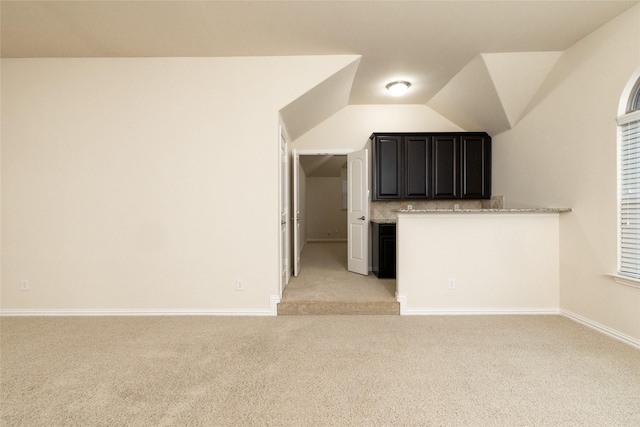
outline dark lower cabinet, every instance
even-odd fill
[[[376,223],[372,223],[372,269],[374,274],[379,278],[396,278],[396,224],[390,223]]]

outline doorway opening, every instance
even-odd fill
[[[302,249],[307,242],[344,242],[345,246],[347,241],[347,155],[300,155],[299,190],[300,231],[302,244]],[[346,255],[345,257],[345,270],[346,268]]]
[[[298,276],[302,268],[314,268],[309,262],[309,258],[301,257],[307,243],[314,245],[331,243],[333,247],[340,249],[332,256],[342,258],[339,254],[344,253],[344,259],[336,259],[338,263],[332,268],[339,268],[342,264],[347,271],[347,258],[346,253],[348,237],[347,232],[347,154],[323,152],[295,151],[293,164],[294,170],[293,194],[294,204],[294,231],[293,258],[296,262],[294,266],[294,276]],[[328,253],[321,251],[315,255],[312,259],[322,258],[320,262],[329,257]]]
[[[292,173],[292,249],[293,275],[283,294],[283,298],[278,307],[278,314],[399,314],[399,306],[395,298],[395,279],[379,279],[369,271],[369,200],[368,149],[359,151],[332,151],[293,150]]]
[[[367,276],[369,273],[369,230],[368,149],[359,151],[346,150],[324,151],[320,152],[312,150],[293,150],[293,181],[292,190],[293,208],[292,212],[293,244],[293,276],[298,276],[301,269],[300,263],[302,248],[310,240],[309,233],[317,233],[310,239],[323,241],[347,240],[347,270]],[[320,196],[309,200],[309,191],[317,191]],[[330,206],[327,194],[332,195]],[[346,237],[344,231],[345,221],[346,212]],[[313,224],[309,224],[311,218],[315,218]],[[327,207],[332,213],[327,215]],[[320,178],[317,183],[313,178]]]

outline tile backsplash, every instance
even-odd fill
[[[491,196],[491,198],[487,200],[481,200],[482,206],[480,206],[484,209],[501,209],[505,207],[504,204],[504,196],[502,195],[494,195],[496,196]]]
[[[397,219],[395,210],[402,209],[406,209],[410,204],[414,210],[431,209],[454,209],[454,205],[458,204],[460,209],[496,209],[504,207],[504,196],[493,196],[488,200],[415,200],[393,201],[372,201],[370,206],[371,210],[370,214],[372,219],[382,220]]]

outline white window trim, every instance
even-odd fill
[[[636,111],[631,112],[618,117],[617,122],[618,126],[621,126],[628,123],[635,121],[640,120],[640,110],[636,110]]]
[[[609,273],[608,276],[612,277],[616,283],[627,286],[633,287],[639,289],[640,289],[640,280],[627,276],[623,276],[617,273]]]
[[[635,110],[624,113],[617,117],[618,132],[617,141],[618,148],[617,173],[617,199],[618,215],[617,213],[618,223],[617,235],[618,241],[617,245],[618,255],[617,268],[620,268],[621,246],[621,225],[620,220],[621,196],[619,187],[621,170],[620,165],[621,154],[620,150],[621,138],[621,126],[636,121],[640,121],[640,110]],[[608,275],[612,277],[616,283],[640,289],[640,279],[632,276],[626,275],[619,271],[616,273],[609,273]],[[632,83],[634,79],[630,83],[634,85],[634,89],[629,88],[630,92],[630,97],[634,97],[636,92],[635,88],[637,83]],[[628,99],[625,105],[629,105]]]

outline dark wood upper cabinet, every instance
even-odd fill
[[[373,150],[376,153],[373,158],[375,174],[374,175],[374,198],[381,200],[402,199],[402,180],[401,175],[402,167],[401,163],[402,155],[402,145],[403,137],[396,135],[380,136],[375,140]]]
[[[491,197],[491,141],[487,134],[462,134],[461,139],[461,198],[470,199],[486,199]]]
[[[371,136],[373,152],[373,200],[434,199],[485,199],[491,197],[491,139],[488,134],[481,132],[457,133],[375,133]]]
[[[404,139],[404,173],[402,174],[404,179],[404,185],[402,191],[403,199],[422,199],[431,198],[432,149],[431,137],[426,135],[418,135],[414,136],[406,136]]]
[[[374,183],[374,200],[422,199],[431,197],[431,160],[432,154],[431,137],[426,135],[378,134],[373,140]]]
[[[434,187],[433,197],[439,199],[454,199],[459,198],[459,143],[460,139],[458,135],[452,134],[447,135],[435,135],[433,138],[434,165],[433,170],[433,189]]]

